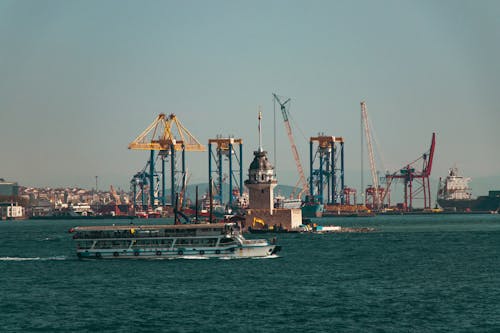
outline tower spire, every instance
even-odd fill
[[[259,107],[258,122],[259,140],[259,146],[258,151],[261,152],[263,151],[262,144],[262,132],[261,128],[262,114],[262,108],[260,105]]]

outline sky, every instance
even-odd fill
[[[127,150],[128,144],[148,126],[159,113],[174,113],[186,128],[203,144],[219,135],[243,138],[245,176],[258,143],[257,116],[260,107],[263,113],[263,144],[273,161],[276,154],[276,172],[280,183],[292,185],[299,179],[281,115],[276,115],[277,152],[273,152],[275,119],[272,93],[291,98],[290,112],[295,140],[308,177],[309,137],[321,134],[344,137],[347,186],[360,187],[360,102],[365,100],[379,150],[375,151],[379,170],[397,170],[429,149],[432,132],[438,136],[432,178],[444,177],[450,167],[457,166],[463,174],[476,180],[476,192],[500,188],[500,110],[497,99],[500,88],[500,1],[425,0],[333,1],[128,1],[0,0],[0,177],[27,186],[76,186],[92,188],[98,175],[99,189],[107,189],[110,184],[127,190],[132,176],[146,165],[148,152]],[[208,153],[190,152],[186,158],[191,183],[206,182],[208,177]],[[365,184],[369,173],[365,156]]]

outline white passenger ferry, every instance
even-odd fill
[[[76,242],[78,258],[106,259],[113,258],[175,258],[198,257],[227,257],[231,258],[264,257],[277,253],[281,247],[270,241],[263,239],[247,240],[241,234],[235,223],[215,223],[211,224],[152,225],[136,226],[132,225],[118,226],[86,226],[71,228],[70,232],[75,233],[73,237]]]

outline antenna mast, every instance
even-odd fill
[[[262,144],[262,132],[261,128],[262,114],[261,107],[259,107],[258,123],[259,139],[259,149],[258,147],[259,152],[261,152],[263,151]]]

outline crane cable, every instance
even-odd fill
[[[299,131],[303,138],[306,143],[308,142],[308,140],[301,128],[298,125],[295,121],[291,113],[290,114],[291,102],[290,100],[289,105],[287,112],[288,110],[288,115],[292,122],[294,126],[293,127],[297,129]]]
[[[371,131],[372,139],[375,145],[376,154],[381,165],[382,169],[382,170],[387,171],[385,167],[385,159],[383,153],[382,155],[382,150],[380,144],[379,146],[379,142],[375,128],[372,123],[370,118],[368,117],[367,121]]]

